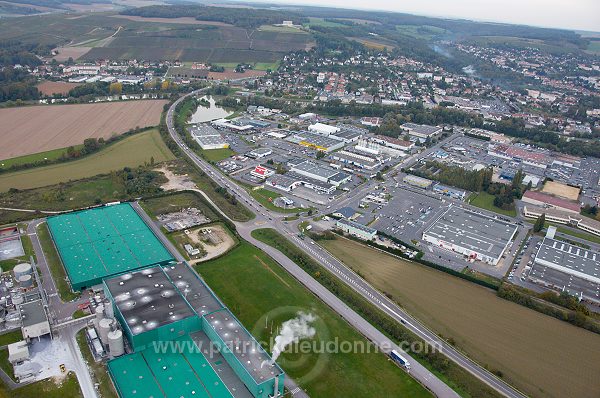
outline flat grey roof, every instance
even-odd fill
[[[538,263],[534,263],[528,275],[529,279],[547,284],[561,290],[564,288],[571,294],[576,296],[583,294],[584,297],[594,301],[600,303],[600,284],[589,281],[543,265]]]
[[[489,255],[490,257],[499,258],[517,230],[517,225],[479,213],[468,210],[458,206],[452,206],[439,218],[426,228],[423,234],[431,236],[449,243],[455,244],[461,247],[483,254]]]
[[[600,253],[589,250],[558,240],[546,237],[541,244],[535,259],[535,262],[540,264],[577,277],[588,280],[594,283],[600,284]]]
[[[295,172],[288,172],[284,175],[296,181],[299,181],[323,188],[325,190],[329,190],[335,187],[332,184],[328,183],[309,177],[294,173]]]
[[[296,165],[292,167],[292,171],[302,171],[328,179],[339,173],[338,171],[331,168],[313,163],[309,161],[304,162]]]
[[[270,357],[260,345],[227,309],[219,310],[204,317],[217,334],[253,378],[258,385],[275,377],[283,372],[277,364],[271,365],[264,362],[271,361]]]
[[[350,175],[345,173],[341,172],[336,173],[336,174],[329,178],[329,181],[340,182],[348,178],[349,176]]]
[[[431,135],[435,134],[441,130],[441,128],[436,126],[424,125],[417,124],[413,123],[406,123],[401,126],[401,127],[412,130],[416,133],[426,135]]]
[[[219,136],[194,136],[194,138],[201,146],[214,145],[220,145],[227,144],[227,142],[222,136],[218,135]]]
[[[177,263],[179,264],[162,267],[164,271],[172,282],[194,310],[201,316],[205,315],[211,312],[224,308],[223,304],[214,296],[206,284],[184,263]]]
[[[43,322],[47,322],[48,320],[41,300],[37,300],[26,303],[19,305],[22,322],[22,326],[26,327],[38,324]]]
[[[377,230],[356,222],[344,219],[341,219],[336,222],[339,224],[346,225],[370,234],[377,233]]]
[[[176,287],[169,279],[161,267],[157,266],[130,273],[125,274],[106,280],[105,283],[114,300],[115,305],[122,314],[133,335],[139,334],[174,322],[195,315]]]
[[[343,141],[325,136],[320,135],[309,132],[303,131],[296,134],[290,138],[291,142],[300,143],[301,141],[305,141],[322,147],[327,148],[339,145],[343,145]]]
[[[219,131],[212,127],[212,126],[205,124],[201,124],[190,128],[190,133],[194,136],[211,136],[220,135]]]
[[[219,351],[210,340],[208,336],[202,331],[197,331],[199,332],[190,333],[190,337],[195,344],[197,348],[205,357],[214,371],[232,394],[236,398],[253,398],[253,396],[238,376]]]

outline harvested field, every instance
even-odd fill
[[[225,23],[217,21],[205,21],[197,20],[192,17],[166,18],[154,17],[147,17],[124,15],[120,15],[111,15],[111,17],[118,18],[126,19],[131,21],[140,22],[158,23],[175,24],[200,25],[227,26],[232,26],[232,25]]]
[[[18,171],[10,173],[0,174],[0,192],[6,191],[11,188],[26,189],[34,188],[90,177],[126,167],[136,167],[150,162],[153,157],[155,163],[174,159],[173,155],[164,143],[157,130],[151,130],[130,136],[108,146],[100,151],[86,157],[73,161]]]
[[[56,61],[61,62],[67,61],[69,58],[73,58],[73,60],[77,60],[88,52],[92,47],[59,47],[55,49],[58,53],[57,55],[53,57]]]
[[[56,82],[50,81],[46,81],[37,85],[38,90],[44,95],[50,96],[54,94],[67,94],[72,88],[82,85],[78,83],[62,82],[63,81]]]
[[[87,138],[108,138],[113,135],[123,133],[135,127],[144,127],[158,125],[163,106],[168,101],[158,100],[144,100],[113,103],[105,103],[74,105],[37,106],[0,109],[0,136],[2,140],[0,147],[0,160],[81,144]]]
[[[361,274],[377,288],[389,294],[404,307],[436,332],[447,338],[453,337],[457,346],[481,364],[492,370],[500,370],[506,380],[533,397],[600,397],[600,362],[597,357],[600,350],[600,336],[593,333],[497,297],[493,291],[415,263],[398,259],[374,249],[346,239],[339,238],[333,241],[322,241],[323,246]]]
[[[571,200],[577,201],[579,196],[579,188],[571,186],[554,181],[547,181],[544,185],[542,192],[554,195]]]
[[[247,70],[242,73],[237,73],[233,70],[227,70],[227,69],[223,72],[209,72],[208,79],[220,80],[233,79],[238,79],[256,77],[260,77],[266,75],[266,71],[251,70]]]

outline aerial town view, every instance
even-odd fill
[[[0,398],[308,398],[421,397],[456,398],[600,398],[600,3],[586,0],[389,1],[277,0],[271,2],[176,0],[1,0],[0,5]]]

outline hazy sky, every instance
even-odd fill
[[[314,5],[323,6],[333,6],[347,8],[386,10],[422,15],[502,22],[548,27],[556,27],[600,32],[600,0],[411,0],[308,0],[273,0],[279,3]]]

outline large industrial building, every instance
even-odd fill
[[[286,139],[289,141],[295,143],[299,145],[322,151],[326,152],[330,152],[344,147],[345,142],[338,139],[323,135],[313,133],[309,132],[300,132]]]
[[[121,398],[151,397],[155,398],[190,397],[194,396],[210,398],[234,397],[247,398],[265,398],[282,396],[284,389],[284,374],[277,364],[272,364],[269,356],[260,345],[186,263],[180,263],[163,266],[151,267],[104,280],[106,295],[112,300],[115,317],[121,325],[133,353],[111,360],[108,364],[109,373]]]
[[[51,235],[70,281],[73,290],[80,290],[101,284],[104,278],[156,264],[166,264],[175,260],[129,203],[106,206],[49,217],[47,221]]]
[[[497,265],[517,232],[518,228],[516,224],[475,212],[456,206],[452,206],[423,231],[423,240],[432,244],[464,255],[470,259],[482,261],[492,265]]]
[[[371,228],[359,223],[346,219],[339,219],[336,223],[336,227],[345,233],[358,238],[369,241],[375,239],[377,235],[377,230]]]
[[[579,202],[562,198],[557,196],[551,195],[546,193],[528,190],[522,195],[522,201],[536,206],[552,208],[562,211],[576,214],[580,214],[580,206]]]
[[[423,140],[434,137],[442,132],[442,128],[437,126],[423,125],[412,123],[404,123],[401,127],[408,132],[410,136]]]
[[[219,131],[209,125],[198,125],[190,128],[190,133],[192,137],[200,146],[204,150],[218,149],[222,149],[229,148],[229,144],[227,142],[220,133]]]
[[[535,257],[534,263],[528,276],[530,280],[548,287],[561,291],[565,290],[571,294],[596,303],[600,303],[600,253],[555,239],[556,228],[550,227]]]
[[[556,223],[563,224],[580,229],[595,235],[600,236],[600,222],[594,219],[572,212],[564,211],[554,208],[548,208],[531,205],[527,205],[523,207],[523,215],[529,218],[536,219],[544,213],[546,221]]]
[[[351,179],[350,175],[339,171],[330,167],[310,161],[304,161],[293,166],[289,170],[295,173],[321,182],[328,183],[337,187],[347,182]]]

